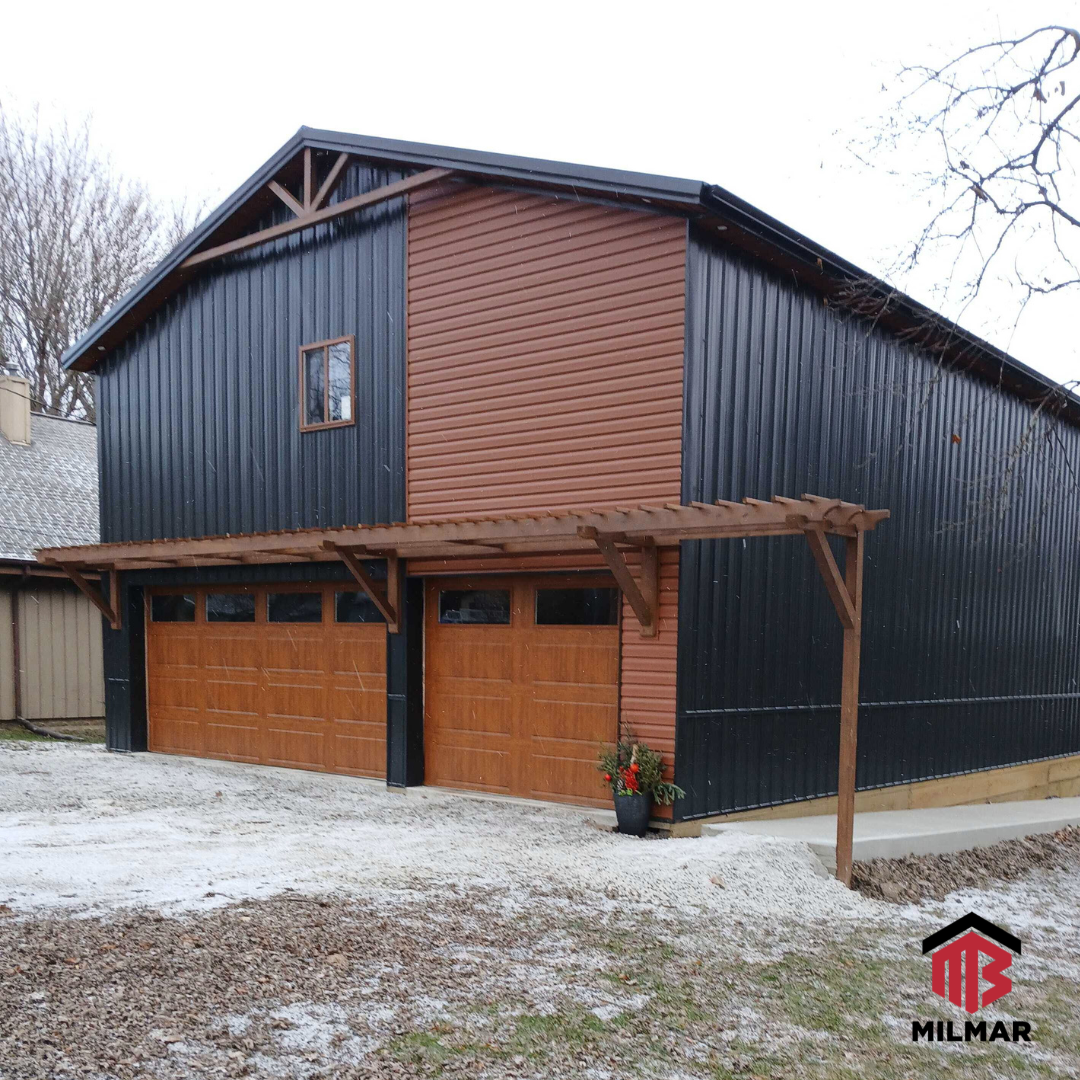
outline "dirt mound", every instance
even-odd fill
[[[1034,869],[1064,869],[1080,866],[1080,827],[1067,827],[1056,832],[1000,842],[991,846],[940,855],[907,856],[895,859],[880,859],[854,863],[853,881],[856,888],[866,896],[895,903],[917,902],[923,899],[941,900],[949,893],[962,888],[984,888],[996,881],[1016,881]]]

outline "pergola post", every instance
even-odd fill
[[[844,581],[853,609],[853,625],[844,627],[843,646],[838,781],[836,860],[836,877],[850,888],[852,883],[853,826],[856,779],[859,687],[861,648],[861,627],[865,530],[857,529],[854,536],[846,538]]]

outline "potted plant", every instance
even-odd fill
[[[680,787],[662,779],[662,756],[644,743],[628,739],[619,741],[614,748],[606,748],[601,751],[598,768],[612,790],[619,833],[641,837],[646,833],[654,802],[668,805],[686,793]]]

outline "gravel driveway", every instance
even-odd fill
[[[801,845],[748,836],[636,841],[599,829],[581,812],[414,790],[403,796],[350,778],[151,755],[118,756],[91,747],[26,744],[0,750],[0,1070],[2,1078],[256,1076],[302,1077],[417,1076],[545,1077],[926,1076],[1079,1076],[1080,867],[1031,875],[994,892],[955,894],[940,903],[898,906],[865,899],[828,879]],[[918,941],[933,928],[973,907],[1023,936],[1024,956],[1014,964],[1016,987],[999,1014],[1033,1021],[1036,1041],[1028,1046],[912,1047],[910,1018],[963,1016],[933,996]]]

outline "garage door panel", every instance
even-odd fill
[[[439,786],[458,787],[510,794],[510,755],[508,751],[502,751],[480,746],[469,747],[466,742],[451,744],[435,744],[437,766],[427,782]]]
[[[369,687],[358,689],[332,687],[329,693],[329,717],[336,722],[368,722],[376,725],[381,732],[381,736],[385,741],[386,711],[385,685],[379,688]]]
[[[458,730],[480,733],[509,735],[511,728],[511,701],[509,696],[484,697],[471,694],[455,694],[444,691],[434,698],[428,714],[439,730]]]
[[[381,723],[342,722],[337,720],[332,726],[333,751],[330,758],[336,771],[379,778],[385,774],[386,760],[385,717]]]
[[[261,665],[267,673],[299,673],[322,674],[326,669],[326,648],[323,635],[316,636],[305,634],[301,636],[284,635],[272,637],[261,643]]]
[[[587,744],[594,759],[598,756],[601,742],[611,742],[611,734],[617,722],[617,711],[614,705],[603,703],[562,702],[556,701],[537,701],[532,704],[532,714],[537,720],[535,727],[542,730],[542,735],[532,734],[533,741],[548,738],[566,740]]]
[[[258,717],[262,711],[263,696],[261,684],[258,679],[250,678],[246,681],[235,680],[231,681],[218,678],[208,678],[204,684],[204,709],[207,714],[227,714],[241,716]]]
[[[268,718],[277,720],[287,718],[300,722],[316,720],[322,721],[327,715],[325,702],[327,695],[323,683],[299,682],[284,682],[280,680],[269,680],[266,685],[264,714]]]
[[[551,682],[578,685],[588,685],[597,684],[610,686],[618,681],[618,646],[571,641],[561,643],[544,641],[539,635],[530,637],[530,660],[535,672],[533,681],[539,683]]]
[[[375,624],[370,627],[366,626],[358,628],[365,633],[356,633],[352,627],[340,626],[335,629],[336,636],[331,645],[329,661],[330,671],[336,676],[348,675],[363,678],[377,677],[385,680],[386,660],[386,633],[384,624]]]
[[[162,634],[150,636],[147,645],[147,664],[151,667],[188,668],[199,668],[201,643],[198,638],[189,634]]]
[[[151,728],[153,738],[149,748],[155,751],[178,752],[187,753],[198,749],[202,740],[202,725],[200,721],[171,717],[156,711],[151,717]]]
[[[313,725],[307,730],[299,730],[291,724],[288,728],[278,727],[271,725],[266,726],[264,741],[267,763],[287,766],[324,768],[326,755],[325,746],[326,735],[324,730],[315,730]]]
[[[476,629],[458,626],[440,627],[444,637],[454,640],[452,652],[437,650],[431,653],[427,671],[431,678],[462,676],[466,673],[469,679],[510,683],[513,677],[514,665],[514,642],[492,638],[485,641],[481,631],[478,639]]]
[[[560,801],[573,801],[592,800],[606,805],[610,803],[610,795],[596,771],[593,761],[583,761],[575,757],[534,755],[529,777],[531,786],[530,797]]]
[[[220,756],[257,763],[260,759],[260,732],[257,726],[211,720],[204,725],[205,745],[209,756]]]
[[[205,635],[201,643],[201,666],[210,672],[222,671],[231,675],[246,672],[257,674],[260,669],[262,660],[260,644],[257,639],[247,635],[242,637],[217,633]]]
[[[157,622],[147,617],[149,748],[204,756],[381,777],[386,768],[386,624],[288,623],[206,623],[203,586],[196,604],[196,622],[186,623]],[[268,608],[265,593],[289,587],[255,587],[257,620],[265,619]],[[324,600],[323,612],[333,611],[333,604]],[[335,586],[318,586],[325,596]]]

